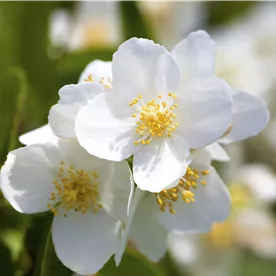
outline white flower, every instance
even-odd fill
[[[263,164],[251,164],[249,165],[243,165],[240,170],[238,180],[248,187],[250,191],[256,200],[265,203],[270,203],[276,201],[276,176],[269,167]]]
[[[151,193],[137,189],[131,202],[129,217],[124,234],[124,240],[132,240],[136,247],[149,258],[153,261],[157,261],[166,253],[168,233],[176,231],[180,233],[195,233],[206,232],[210,230],[213,223],[222,221],[226,219],[230,212],[230,199],[228,190],[213,167],[211,167],[211,161],[209,153],[204,149],[194,151],[192,155],[192,160],[185,175],[178,181],[179,184],[173,188],[164,190],[159,193]],[[124,243],[122,243],[120,248],[115,257],[117,264],[120,260],[124,250]]]
[[[113,85],[112,91],[101,95],[80,110],[77,116],[75,128],[79,142],[90,154],[110,160],[119,161],[134,155],[133,166],[134,179],[140,189],[158,192],[173,185],[185,172],[188,165],[187,158],[191,148],[200,148],[212,143],[221,137],[227,128],[230,121],[232,101],[230,97],[230,90],[227,84],[213,75],[214,56],[213,43],[210,48],[207,44],[211,41],[206,33],[201,31],[193,34],[187,38],[188,42],[184,52],[186,59],[186,76],[181,79],[180,69],[169,52],[163,47],[145,39],[133,38],[123,43],[113,57],[112,65]],[[201,48],[195,48],[192,42],[197,40],[199,36],[204,36],[205,40],[201,44]],[[204,55],[200,54],[203,48]]]
[[[84,275],[96,273],[109,259],[117,250],[121,237],[121,221],[126,221],[128,199],[130,191],[130,171],[127,162],[112,162],[96,158],[90,155],[73,140],[59,140],[58,145],[50,144],[30,145],[10,152],[6,162],[1,171],[1,188],[5,197],[16,210],[22,213],[35,213],[50,211],[55,215],[53,220],[52,231],[53,241],[57,255],[64,265],[77,273]]]
[[[81,107],[85,106],[96,98],[105,90],[110,88],[112,80],[111,73],[111,62],[107,62],[96,60],[87,65],[87,66],[81,74],[79,79],[79,83],[75,85],[74,84],[66,85],[60,89],[59,94],[60,98],[58,103],[52,107],[49,113],[49,123],[52,130],[55,135],[61,138],[76,138],[75,129],[75,119],[77,114]]]

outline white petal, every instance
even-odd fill
[[[111,93],[109,93],[99,97],[94,101],[80,110],[76,120],[76,132],[79,143],[90,153],[98,157],[110,160],[119,161],[124,160],[138,150],[139,146],[134,146],[134,141],[137,140],[135,120],[131,116],[131,110],[126,115],[124,112],[124,108],[129,109],[128,105],[122,107],[116,105],[117,101]]]
[[[234,141],[239,141],[258,134],[260,132],[265,128],[269,121],[269,112],[267,108],[266,103],[260,98],[256,96],[243,91],[237,90],[232,90],[233,104],[233,112],[231,121],[232,129],[228,136],[227,136],[219,141],[225,144],[228,144]]]
[[[74,166],[87,172],[95,172],[98,174],[97,181],[100,185],[100,192],[101,202],[105,210],[118,220],[126,220],[128,203],[132,182],[132,175],[128,164],[126,161],[118,162],[114,162],[98,158],[95,156],[91,155],[81,147],[77,141],[73,139],[60,139],[59,144],[60,152],[64,153],[64,159],[68,161],[70,166]]]
[[[124,223],[127,219],[129,207],[129,198],[131,195],[131,190],[134,186],[134,182],[133,180],[132,173],[126,160],[121,162],[112,162],[112,166],[109,172],[105,172],[110,174],[104,185],[104,191],[102,191],[103,195],[102,194],[102,199],[107,208],[109,205],[109,213],[115,218],[123,221]]]
[[[80,214],[73,211],[67,214],[67,218],[61,215],[55,216],[52,227],[52,235],[53,241],[57,255],[63,264],[75,272],[82,275],[93,274],[99,271],[102,267],[116,251],[118,244],[118,233],[119,229],[115,221],[103,213],[98,213],[88,212],[85,214]]]
[[[113,56],[112,66],[113,82],[113,86],[118,96],[128,102],[132,100],[140,94],[142,94],[147,102],[156,97],[158,93],[166,93],[176,90],[180,82],[180,70],[170,54],[165,48],[147,39],[143,39],[131,38],[120,46]]]
[[[175,230],[190,233],[206,232],[209,231],[213,223],[222,221],[226,219],[230,212],[230,198],[229,193],[225,185],[216,172],[214,168],[211,168],[209,178],[206,186],[200,185],[198,187],[195,191],[195,202],[187,204],[183,200],[179,199],[175,202],[174,207],[176,214],[173,215],[168,212],[161,212],[157,213],[159,220],[168,231]]]
[[[184,174],[188,165],[187,158],[189,154],[189,149],[182,138],[178,134],[173,134],[172,137],[164,139],[157,137],[150,142],[150,144],[146,145],[134,154],[133,169],[134,181],[141,190],[147,190],[151,192],[159,192],[169,186],[173,182]]]
[[[206,147],[206,150],[210,153],[212,161],[213,160],[219,161],[223,162],[227,162],[230,161],[230,158],[228,154],[225,150],[219,143],[216,142]]]
[[[59,153],[56,147],[50,144],[45,144],[43,145],[32,145],[17,149],[9,153],[7,160],[1,170],[1,188],[5,197],[16,210],[23,213],[36,213],[48,210],[47,206],[52,192],[54,192],[54,186],[52,183],[57,174],[55,168],[59,161]]]
[[[102,80],[102,78],[104,78],[103,80],[105,83],[108,82],[108,79],[112,80],[111,63],[110,61],[94,60],[87,65],[84,70],[81,74],[78,82],[83,82],[88,79],[89,76],[91,75],[93,82],[98,82]]]
[[[135,213],[138,207],[144,198],[145,198],[146,192],[142,191],[137,188],[132,190],[130,195],[129,210],[127,219],[125,223],[125,228],[122,235],[120,244],[118,248],[114,258],[117,266],[119,265],[123,256],[129,237],[129,234],[133,219],[134,219]]]
[[[231,91],[228,85],[224,81],[214,77],[210,78],[191,78],[184,82],[177,94],[178,100],[177,102],[179,106],[176,111],[176,120],[179,124],[175,131],[182,136],[190,148],[200,148],[212,143],[219,139],[226,130],[230,123],[232,107]]]
[[[172,53],[173,56],[181,69],[183,78],[194,76],[198,77],[211,76],[214,74],[215,64],[216,46],[214,42],[206,32],[201,30],[192,33],[188,35],[185,39],[181,41],[173,48]]]
[[[52,131],[49,125],[48,124],[41,127],[35,129],[24,134],[20,136],[19,137],[20,144],[21,143],[25,145],[50,143],[56,144],[58,140],[58,137],[55,136]]]
[[[153,196],[149,196],[146,200],[143,200],[137,209],[134,216],[131,226],[129,235],[135,245],[137,249],[147,256],[150,260],[156,262],[160,260],[164,255],[166,251],[167,247],[167,237],[168,233],[163,226],[159,223],[151,210],[157,205],[156,200]]]
[[[50,126],[54,134],[59,137],[64,138],[75,138],[75,122],[76,116],[81,107],[85,105],[92,100],[102,93],[102,89],[101,85],[88,82],[75,85],[67,85],[61,88],[59,92],[60,99],[58,103],[51,108],[48,116]]]

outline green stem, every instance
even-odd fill
[[[10,151],[16,148],[18,136],[18,130],[20,122],[22,118],[23,109],[24,105],[27,95],[27,89],[28,85],[27,82],[26,75],[22,69],[18,67],[14,67],[9,71],[18,77],[19,87],[20,90],[17,97],[16,110],[15,114],[13,118],[12,128],[11,129],[9,142],[8,149]]]

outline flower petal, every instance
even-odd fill
[[[133,187],[132,188],[129,199],[129,210],[127,219],[125,222],[125,228],[122,235],[120,244],[114,257],[117,267],[120,263],[124,253],[129,237],[129,233],[135,213],[138,207],[144,198],[146,194],[147,193],[137,188]]]
[[[87,65],[84,70],[81,74],[78,82],[82,82],[86,81],[91,75],[93,82],[98,82],[102,80],[105,82],[107,81],[108,83],[108,79],[112,80],[111,63],[110,61],[94,60]]]
[[[41,127],[35,129],[24,134],[18,137],[21,144],[27,145],[36,144],[40,144],[51,143],[56,144],[58,140],[58,137],[55,136],[52,131],[49,125],[48,124]]]
[[[161,212],[157,213],[160,223],[169,231],[175,230],[190,233],[206,232],[209,231],[213,223],[222,221],[226,219],[230,212],[230,198],[229,193],[225,185],[213,167],[211,169],[209,178],[206,186],[200,185],[195,192],[195,202],[187,204],[180,199],[174,204],[174,208],[177,214],[172,215],[168,212]]]
[[[17,149],[9,153],[7,160],[1,170],[1,188],[5,197],[18,212],[25,213],[36,213],[48,210],[47,206],[52,192],[54,192],[54,186],[52,183],[56,176],[56,173],[54,169],[55,165],[59,163],[59,154],[57,148],[50,144],[45,144],[43,145],[32,145]]]
[[[81,214],[73,211],[68,213],[66,218],[62,215],[57,215],[54,219],[52,227],[52,235],[53,241],[57,255],[63,264],[78,274],[84,275],[97,273],[116,251],[119,242],[118,233],[120,229],[115,220],[103,213],[98,213],[88,212],[85,214]]]
[[[179,124],[175,131],[182,136],[190,148],[201,148],[218,140],[226,130],[230,123],[232,107],[231,91],[228,85],[223,80],[213,77],[211,78],[191,78],[184,82],[177,94],[179,107],[176,111],[176,119]]]
[[[180,70],[170,54],[165,48],[149,40],[145,39],[131,38],[120,46],[113,56],[112,66],[113,82],[114,89],[121,99],[128,102],[132,100],[140,94],[142,94],[144,99],[147,101],[151,100],[157,96],[157,93],[166,93],[176,90],[180,82]]]
[[[220,161],[222,162],[226,162],[230,161],[230,158],[228,154],[225,150],[219,143],[216,142],[206,147],[206,149],[210,154],[212,160]]]
[[[168,233],[165,229],[157,220],[153,215],[151,211],[157,204],[155,198],[150,196],[145,200],[143,200],[136,210],[131,226],[129,236],[132,240],[139,251],[146,255],[150,260],[156,262],[160,260],[164,255],[166,251],[167,247],[167,237]]]
[[[109,172],[109,176],[104,186],[104,191],[102,191],[102,199],[106,207],[109,206],[108,210],[111,215],[115,218],[123,221],[124,223],[127,219],[128,212],[129,206],[129,199],[131,191],[134,185],[133,176],[132,178],[132,173],[126,160],[121,162],[112,162],[112,166]]]
[[[138,139],[135,131],[136,127],[135,121],[131,116],[131,111],[124,113],[124,108],[117,104],[118,102],[114,97],[112,93],[105,94],[99,97],[94,101],[79,111],[76,121],[76,132],[79,143],[90,153],[98,157],[110,160],[119,161],[123,160],[127,158],[140,148],[134,145],[134,141]],[[128,110],[129,106],[128,105],[124,107]]]
[[[189,149],[182,138],[178,134],[173,134],[171,138],[164,139],[157,137],[152,140],[149,144],[142,147],[139,151],[134,154],[133,169],[134,181],[141,190],[147,190],[151,192],[159,192],[169,186],[173,182],[181,177],[185,173],[188,163],[186,159],[189,155]]]
[[[187,37],[178,43],[172,50],[172,54],[182,71],[182,77],[185,79],[192,76],[198,77],[202,77],[211,76],[214,74],[215,64],[216,46],[214,42],[210,37],[205,31],[200,30],[195,32],[190,33]]]
[[[88,83],[82,83],[75,85],[67,85],[61,88],[59,92],[60,99],[58,103],[51,108],[48,116],[50,126],[54,134],[59,137],[64,138],[75,138],[75,119],[77,114],[81,107],[85,105],[92,100],[102,93],[102,86],[98,84]]]
[[[231,122],[232,128],[231,132],[224,138],[219,141],[225,144],[228,144],[234,141],[239,141],[258,134],[260,132],[265,128],[269,121],[269,112],[267,108],[266,104],[262,99],[258,97],[243,91],[237,90],[232,90],[233,104],[233,110]]]

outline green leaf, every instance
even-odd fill
[[[130,250],[128,250],[124,255],[122,261],[118,267],[117,268],[112,257],[110,260],[99,273],[100,276],[130,276],[128,275],[135,276],[165,276],[166,274],[157,264],[153,263],[146,259],[146,258],[136,251]]]
[[[32,276],[71,276],[72,272],[61,263],[57,257],[55,253],[54,247],[52,241],[51,232],[52,218],[51,214],[47,213],[47,214],[38,215],[33,217],[31,225],[27,231],[26,240],[27,246],[34,260],[35,265],[33,271],[34,269]]]
[[[144,38],[153,39],[154,41],[154,36],[149,26],[144,18],[142,13],[140,11],[136,1],[119,1],[118,4],[120,8],[120,12],[122,17],[121,23],[122,22],[123,37],[125,41],[126,40],[132,37]]]

